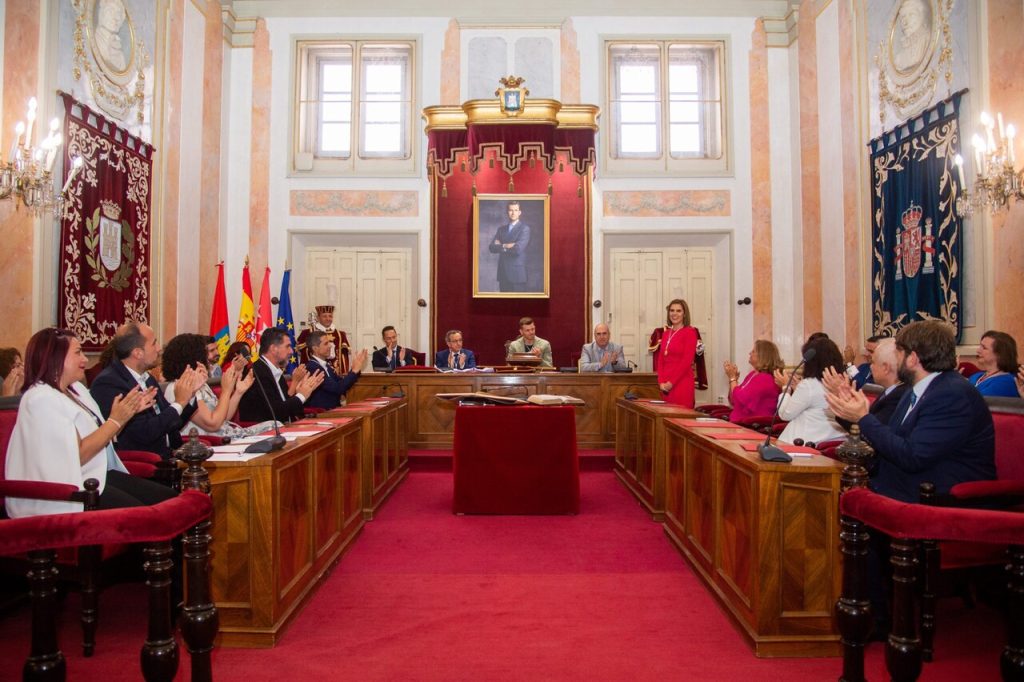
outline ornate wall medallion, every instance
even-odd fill
[[[889,23],[888,35],[879,44],[874,60],[879,70],[879,115],[882,125],[886,122],[887,106],[891,106],[898,120],[905,120],[919,113],[931,104],[939,78],[944,76],[948,87],[952,81],[952,42],[948,19],[955,0],[900,0],[894,4]]]
[[[142,42],[137,39],[134,25],[123,0],[71,0],[78,14],[75,29],[74,79],[85,77],[95,102],[103,111],[119,120],[124,120],[133,108],[137,109],[138,122],[144,121],[145,68],[149,59]]]

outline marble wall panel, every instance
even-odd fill
[[[419,193],[415,191],[395,191],[351,190],[340,191],[328,190],[291,190],[289,197],[289,214],[295,216],[338,217],[416,217],[419,213]]]
[[[676,217],[697,216],[706,217],[731,215],[731,193],[727,190],[668,190],[666,191],[607,191],[603,193],[603,215],[607,217]]]

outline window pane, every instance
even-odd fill
[[[673,124],[670,128],[670,148],[672,156],[692,156],[701,154],[700,135],[700,129],[698,125],[694,124]]]
[[[670,106],[670,123],[699,123],[700,104],[693,102],[673,102]]]
[[[658,142],[657,127],[653,125],[624,125],[619,128],[620,138],[620,153],[627,155],[654,154],[658,153]]]
[[[351,103],[323,103],[321,106],[321,119],[325,122],[351,122]]]
[[[402,152],[402,127],[397,124],[368,124],[364,126],[363,152],[370,154],[397,154]]]
[[[399,93],[404,90],[404,64],[368,64],[365,73],[365,90],[367,94],[384,92]]]
[[[396,123],[401,120],[402,112],[402,106],[397,103],[368,103],[364,105],[364,119],[367,124],[378,122],[389,122]]]
[[[631,93],[655,94],[657,90],[657,68],[652,65],[622,65],[619,69],[619,85],[618,90],[620,94]]]
[[[339,123],[324,123],[320,129],[320,143],[319,152],[347,157],[350,153],[350,125]]]
[[[345,64],[337,62],[323,62],[321,72],[321,91],[326,92],[351,92],[352,88],[352,72],[351,63]]]
[[[669,69],[669,90],[673,93],[694,93],[698,92],[699,83],[698,78],[698,69],[696,64],[691,63],[689,64],[672,64]]]
[[[657,120],[657,115],[658,107],[656,103],[632,103],[624,102],[619,104],[620,119],[621,123],[655,123]]]

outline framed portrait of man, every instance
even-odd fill
[[[474,197],[473,216],[473,297],[478,298],[549,298],[549,286],[550,242],[549,200],[548,194],[482,194]]]

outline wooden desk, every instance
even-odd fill
[[[410,406],[408,421],[408,447],[420,449],[447,449],[452,447],[455,410],[455,404],[435,398],[438,393],[492,391],[500,394],[523,398],[533,394],[559,394],[575,396],[585,401],[587,405],[576,409],[576,429],[579,448],[612,448],[615,442],[615,401],[629,389],[643,397],[654,398],[658,396],[656,375],[647,373],[618,374],[608,373],[565,374],[554,372],[505,374],[499,373],[399,373],[364,373],[348,394],[350,402],[404,391]]]
[[[669,420],[665,422],[668,465],[667,491],[664,530],[738,625],[757,656],[838,656],[841,650],[832,612],[841,588],[838,512],[841,464],[826,457],[796,458],[790,464],[763,462],[756,452],[745,452],[736,441],[716,440],[700,434],[723,429],[686,427]]]
[[[580,498],[578,461],[574,428],[574,407],[515,406],[459,406],[456,411],[456,426],[453,459],[453,509],[455,513],[484,514],[578,514]],[[506,437],[511,433],[538,434],[542,437],[519,439]]]
[[[627,488],[635,495],[656,521],[664,521],[667,472],[664,420],[673,417],[699,416],[695,410],[667,403],[653,403],[646,399],[628,400],[620,397],[617,401],[615,440],[615,473]]]
[[[362,457],[362,505],[364,518],[370,521],[381,504],[406,476],[409,470],[407,438],[408,426],[408,401],[404,399],[388,398],[379,398],[372,401],[353,402],[327,413],[332,416],[356,416],[364,418],[361,449]]]
[[[284,449],[244,462],[207,462],[213,498],[211,590],[220,616],[220,646],[272,647],[285,627],[325,573],[363,528],[361,490],[361,452],[364,429],[363,420],[357,418],[319,435],[290,442]]]

